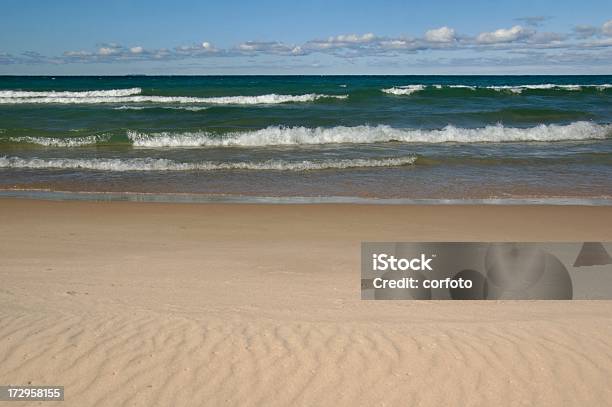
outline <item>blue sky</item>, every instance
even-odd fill
[[[489,73],[512,74],[562,73],[612,74],[612,1],[553,1],[549,0],[513,1],[295,1],[226,1],[216,2],[187,0],[177,1],[66,1],[3,0],[0,15],[0,74],[272,74],[471,74]]]

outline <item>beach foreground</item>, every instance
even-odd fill
[[[534,206],[441,206],[174,204],[111,202],[64,202],[0,199],[0,384],[65,385],[66,406],[163,406],[412,405],[550,406],[573,405],[604,406],[612,399],[612,301],[469,302],[403,301],[360,301],[360,242],[365,241],[612,241],[612,207]]]

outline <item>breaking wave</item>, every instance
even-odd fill
[[[149,133],[131,130],[121,135],[102,134],[78,137],[48,137],[16,136],[0,138],[1,144],[30,144],[48,147],[75,147],[110,143],[129,144],[135,147],[148,148],[213,147],[245,147],[290,146],[328,144],[365,144],[391,142],[414,143],[477,143],[573,141],[595,139],[606,139],[612,135],[612,125],[599,124],[583,121],[579,121],[567,125],[543,124],[530,128],[507,127],[501,124],[477,128],[461,128],[449,125],[441,129],[414,129],[396,128],[385,125],[348,127],[342,126],[327,128],[290,127],[274,126],[252,131],[221,133],[215,133],[207,131],[185,132],[153,132]]]
[[[141,94],[142,90],[141,88],[130,88],[128,89],[116,89],[104,90],[82,91],[30,91],[8,90],[0,90],[0,99],[7,98],[87,98],[110,97],[122,97]]]
[[[346,127],[342,126],[329,128],[283,127],[270,127],[255,131],[217,135],[206,132],[188,132],[180,133],[164,132],[151,134],[129,131],[127,135],[135,147],[192,147],[207,146],[214,147],[237,146],[254,147],[276,145],[305,145],[322,144],[398,142],[413,143],[436,143],[455,142],[462,143],[552,141],[602,139],[608,137],[612,131],[612,125],[600,125],[588,122],[575,122],[568,125],[540,125],[529,128],[517,128],[500,125],[469,129],[450,126],[437,130],[405,129],[395,128],[386,125]]]
[[[576,91],[580,91],[584,89],[595,89],[601,91],[612,88],[612,84],[590,85],[580,85],[570,84],[566,85],[550,84],[537,84],[533,85],[522,85],[488,86],[485,88],[490,89],[497,91],[508,91],[512,93],[520,94],[525,90],[553,90]]]
[[[426,87],[425,85],[408,85],[406,86],[401,86],[383,89],[382,88],[382,92],[395,95],[410,95],[417,92],[424,90]]]
[[[489,90],[519,94],[526,90],[551,90],[574,91],[581,91],[585,89],[594,89],[598,91],[602,91],[612,88],[612,84],[548,84],[500,85],[482,86],[460,85],[447,85],[435,84],[431,85],[417,84],[412,85],[398,86],[390,88],[381,89],[382,92],[395,95],[409,95],[426,90],[434,89],[438,90],[449,89],[465,89],[473,91],[483,90]]]
[[[113,110],[134,110],[157,109],[180,110],[193,111],[198,111],[207,110],[209,107],[201,106],[135,106],[123,105],[118,107],[113,108]]]
[[[416,155],[390,158],[370,159],[347,159],[320,161],[298,161],[270,160],[259,162],[217,162],[209,161],[186,163],[165,159],[143,158],[119,159],[105,159],[101,158],[85,159],[71,159],[67,158],[47,159],[11,157],[3,156],[0,160],[0,168],[41,169],[78,169],[121,172],[130,171],[207,171],[230,170],[265,170],[288,171],[303,171],[333,169],[342,169],[368,167],[394,167],[414,164],[417,159]]]
[[[48,95],[34,96],[0,96],[0,104],[92,104],[115,103],[165,103],[188,104],[200,103],[205,104],[223,104],[246,105],[292,103],[303,102],[312,102],[321,99],[346,99],[349,95],[332,95],[309,93],[311,94],[295,95],[269,94],[253,96],[233,96],[211,97],[167,96],[141,95],[92,95],[88,96],[80,94],[76,96],[74,95],[62,95],[57,93]],[[105,92],[103,91],[90,91],[93,92]]]
[[[66,138],[44,137],[22,136],[9,138],[4,140],[0,139],[0,142],[6,142],[20,144],[31,144],[49,147],[75,147],[93,145],[110,141],[111,135],[93,135],[95,136],[73,137]]]

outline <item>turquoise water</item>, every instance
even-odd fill
[[[612,76],[321,76],[129,77],[0,77],[0,190],[17,190],[171,193],[203,194],[211,196],[334,197],[422,199],[484,199],[571,198],[608,200],[612,195]]]

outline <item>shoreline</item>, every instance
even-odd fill
[[[288,205],[260,202],[245,202],[239,205],[232,202],[182,202],[179,206],[172,202],[147,202],[112,200],[55,200],[1,197],[0,202],[0,219],[4,220],[4,228],[17,227],[15,215],[25,226],[32,213],[43,222],[43,226],[59,222],[56,218],[46,219],[52,215],[71,215],[65,219],[67,225],[57,224],[56,227],[69,227],[80,222],[83,227],[95,227],[96,223],[88,218],[92,210],[101,219],[108,217],[125,217],[128,222],[128,215],[149,216],[165,216],[161,220],[164,225],[193,218],[213,221],[218,228],[214,230],[201,230],[212,236],[220,232],[221,226],[230,237],[237,218],[242,221],[245,228],[250,227],[254,235],[260,235],[259,227],[263,221],[260,215],[273,218],[275,229],[294,228],[298,239],[300,230],[309,234],[317,234],[317,228],[334,229],[348,242],[388,239],[392,241],[426,241],[431,238],[464,241],[471,241],[460,236],[469,237],[468,231],[486,241],[500,238],[527,241],[535,236],[547,236],[551,241],[612,240],[612,206],[501,204],[490,205],[474,204],[403,204],[385,205],[335,202],[323,203],[310,203],[298,202]],[[412,233],[402,234],[406,224],[417,226],[420,232],[417,237]],[[212,211],[219,218],[210,219]],[[28,233],[27,228],[19,233]]]
[[[34,189],[0,189],[0,199],[21,199],[51,201],[100,201],[104,202],[115,201],[171,203],[266,204],[352,204],[375,205],[484,205],[507,206],[524,205],[553,206],[612,206],[612,197],[540,197],[471,199],[407,198],[370,198],[354,196],[270,196],[186,193],[132,192],[78,191],[62,191]]]

